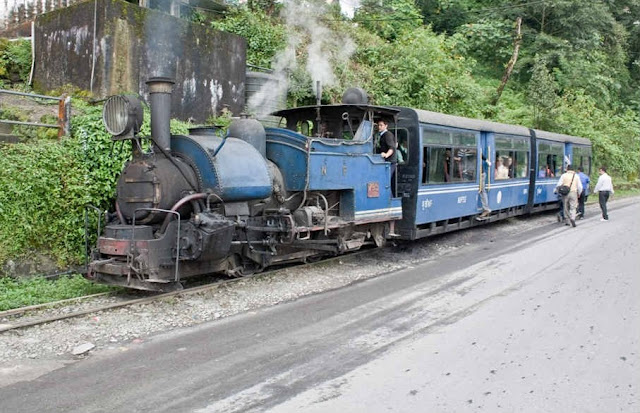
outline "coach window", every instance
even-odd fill
[[[528,176],[529,162],[529,143],[527,138],[515,136],[500,135],[496,135],[495,141],[496,149],[496,158],[494,172],[494,180],[504,180],[514,178],[525,178]]]
[[[577,167],[582,167],[584,172],[589,176],[591,172],[591,148],[585,147],[574,147],[573,154],[573,159],[574,165],[577,170]]]
[[[563,154],[563,145],[554,143],[539,143],[538,148],[538,177],[541,178],[545,177],[549,178],[554,177],[558,177],[562,174]]]
[[[423,169],[422,184],[433,184],[455,182],[475,182],[477,169],[477,135],[471,132],[453,131],[431,128],[423,128]]]

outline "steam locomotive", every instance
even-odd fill
[[[148,81],[151,111],[151,151],[142,151],[138,134],[142,118],[141,102],[132,96],[113,96],[104,103],[103,121],[115,140],[131,140],[134,153],[118,180],[114,219],[107,224],[92,253],[86,276],[96,282],[146,290],[165,291],[181,287],[181,280],[194,275],[224,273],[232,277],[244,276],[276,264],[344,253],[370,245],[381,246],[391,239],[412,240],[522,214],[557,208],[557,198],[553,191],[559,175],[568,162],[591,172],[591,145],[588,139],[402,107],[371,106],[364,91],[353,88],[346,91],[341,104],[298,107],[273,113],[280,120],[279,127],[264,128],[256,119],[236,119],[222,138],[209,128],[193,128],[188,136],[170,134],[169,126],[172,79],[154,77]],[[376,150],[375,122],[380,119],[388,120],[398,142],[399,161],[393,183],[391,165]],[[482,184],[493,213],[486,219],[476,220],[482,210],[479,192]],[[497,175],[481,158],[508,163],[506,179]]]

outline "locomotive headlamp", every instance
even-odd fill
[[[103,122],[108,132],[113,135],[113,139],[129,139],[139,132],[143,121],[143,110],[141,102],[137,97],[128,95],[116,95],[108,98],[103,107]]]

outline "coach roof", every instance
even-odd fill
[[[469,118],[416,109],[409,109],[415,112],[420,122],[425,123],[444,126],[502,134],[530,136],[530,129],[522,126],[506,124],[485,120]],[[539,130],[534,130],[538,138],[561,142],[568,142],[577,144],[590,145],[590,141],[585,138]]]

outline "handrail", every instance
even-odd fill
[[[106,218],[107,211],[103,211],[97,207],[91,204],[87,204],[84,211],[85,231],[85,272],[88,273],[89,265],[89,253],[90,255],[89,246],[89,218],[88,214],[89,208],[93,210],[98,213],[97,230],[97,234],[100,238],[101,230],[101,225],[103,214]]]
[[[0,123],[8,124],[32,126],[38,127],[57,128],[58,130],[58,138],[59,138],[70,133],[71,98],[67,95],[63,95],[59,97],[49,96],[37,94],[0,89],[0,94],[7,94],[33,98],[36,99],[41,99],[58,100],[58,124],[48,124],[36,122],[29,122],[8,120],[0,119]]]

